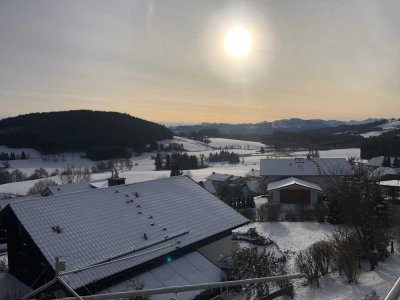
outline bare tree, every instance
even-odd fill
[[[58,184],[54,181],[49,179],[45,179],[37,182],[29,189],[27,194],[30,195],[36,194],[40,195],[50,186],[54,186]]]
[[[75,166],[71,166],[66,168],[60,173],[60,180],[62,184],[73,183],[84,182],[86,182],[90,181],[91,177],[91,173],[89,169],[87,168],[80,168],[82,167],[77,168],[73,167]]]

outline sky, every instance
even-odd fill
[[[42,1],[0,0],[0,117],[13,116],[29,112],[86,109],[124,112],[145,119],[162,123],[196,123],[205,122],[250,123],[294,117],[348,120],[372,117],[399,117],[400,107],[400,0],[264,0],[228,1],[162,0],[124,1],[52,0]],[[244,28],[251,37],[251,49],[245,57],[239,59],[229,56],[224,48],[224,38],[228,31],[237,26]]]

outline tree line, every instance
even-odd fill
[[[189,155],[186,153],[177,153],[167,154],[163,158],[160,153],[157,153],[155,160],[155,170],[186,170],[197,169],[206,167],[204,157],[204,155],[200,155],[200,159],[195,155]]]
[[[396,135],[400,132],[394,131],[389,134],[383,134],[377,137],[372,137],[363,139],[361,146],[361,159],[370,159],[374,157],[382,156],[393,157],[400,157],[400,137]]]
[[[20,154],[13,152],[7,153],[9,152],[1,152],[0,155],[0,161],[17,160],[24,160],[29,159],[29,154],[25,154],[25,153],[23,150]]]
[[[240,162],[240,159],[239,154],[236,153],[223,150],[222,150],[218,153],[210,153],[208,158],[209,162],[223,162],[227,161],[231,164],[236,164]]]
[[[107,112],[84,110],[43,113],[34,113],[0,120],[0,144],[15,148],[33,148],[44,154],[52,154],[66,152],[85,152],[88,158],[94,160],[101,160],[125,157],[130,157],[133,152],[142,152],[157,149],[157,141],[172,138],[172,132],[164,126],[128,115],[114,112]]]

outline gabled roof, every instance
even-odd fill
[[[309,176],[332,175],[348,175],[352,173],[351,166],[345,158],[316,158],[312,159],[296,158],[288,158],[282,159],[260,159],[260,174],[263,176]]]
[[[279,189],[295,185],[310,189],[321,192],[323,191],[322,189],[319,185],[303,180],[294,177],[290,177],[285,179],[269,183],[267,189],[268,192]]]
[[[368,160],[368,161],[367,165],[371,167],[381,167],[384,159],[386,157],[382,156],[377,156],[379,157],[374,157]],[[390,161],[392,165],[393,163],[395,158],[394,157],[390,157]]]
[[[48,197],[11,203],[9,207],[20,221],[49,263],[53,266],[55,256],[61,256],[66,262],[67,271],[123,257],[134,255],[137,257],[63,276],[72,287],[77,288],[128,269],[174,251],[178,247],[184,247],[247,223],[246,219],[186,176],[177,176],[150,181]]]
[[[260,172],[260,170],[255,170],[253,169],[248,172],[244,174],[247,176],[256,177],[261,177]]]
[[[50,190],[51,195],[58,195],[62,194],[79,192],[93,189],[98,188],[92,184],[94,183],[86,182],[80,182],[78,183],[69,183],[60,185],[50,186],[48,188],[49,192]]]
[[[213,172],[212,174],[205,178],[205,179],[215,181],[219,181],[224,182],[230,180],[233,176],[233,175],[217,173]]]
[[[371,172],[371,176],[375,177],[379,177],[392,176],[400,175],[400,170],[396,168],[386,167],[379,167],[377,168]]]
[[[8,198],[0,199],[0,210],[4,209],[8,204],[13,202],[27,200],[41,198],[42,196],[37,194],[34,194],[30,195],[16,197],[12,197]]]
[[[205,180],[203,183],[204,188],[209,192],[212,194],[217,194],[217,192],[211,180]]]
[[[261,183],[257,180],[251,180],[246,182],[247,187],[249,188],[251,192],[255,193],[259,193],[259,194],[264,192]]]

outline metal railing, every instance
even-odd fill
[[[388,293],[384,299],[385,300],[400,300],[400,276],[399,278]]]
[[[212,289],[222,288],[226,287],[241,286],[250,284],[270,282],[284,280],[289,280],[293,279],[302,278],[306,276],[303,274],[295,274],[293,275],[286,275],[280,276],[266,277],[232,281],[220,282],[205,283],[192,285],[178,286],[167,287],[151,289],[129,291],[109,293],[95,295],[85,296],[80,296],[79,300],[80,299],[85,300],[95,300],[118,299],[122,299],[141,296],[147,296],[165,294],[174,294],[177,296],[173,299],[178,299],[177,294],[181,292]],[[78,298],[76,297],[70,297],[59,299],[60,300],[75,300]]]

